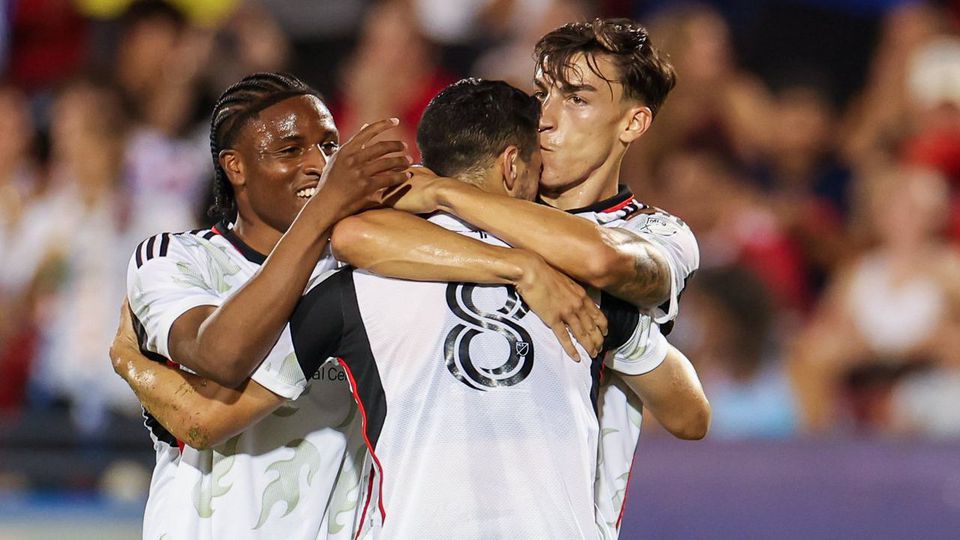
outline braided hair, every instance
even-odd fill
[[[261,111],[288,98],[304,95],[310,95],[322,99],[320,93],[291,74],[270,72],[249,75],[228,88],[220,97],[215,106],[211,117],[210,134],[210,146],[214,169],[213,204],[208,212],[210,216],[217,219],[232,220],[236,217],[238,211],[233,187],[219,161],[219,155],[222,150],[230,148],[235,142],[244,125]]]

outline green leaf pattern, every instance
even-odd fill
[[[214,514],[213,499],[221,497],[229,492],[233,484],[222,485],[221,481],[226,477],[233,467],[240,435],[231,438],[218,449],[214,449],[201,451],[201,469],[202,477],[193,490],[193,500],[194,506],[200,518],[209,518]]]
[[[258,521],[253,529],[258,529],[264,525],[270,516],[273,507],[280,502],[285,502],[285,509],[281,518],[287,515],[295,509],[299,503],[300,497],[300,471],[305,465],[308,469],[307,485],[310,485],[319,469],[323,457],[314,445],[304,439],[295,439],[284,446],[296,450],[292,458],[276,461],[267,467],[266,473],[277,472],[277,478],[268,484],[263,493],[261,510]]]
[[[360,467],[366,451],[366,447],[362,446],[355,449],[352,460],[345,464],[339,476],[329,505],[330,515],[328,530],[329,535],[336,535],[348,525],[352,527],[352,523],[349,520],[350,516],[354,515],[358,506],[360,498],[360,486],[361,482]],[[347,523],[341,525],[339,518],[346,513],[348,519]]]
[[[174,282],[186,288],[199,288],[211,293],[220,295],[229,292],[233,287],[227,281],[228,277],[236,275],[241,271],[241,267],[232,261],[225,248],[219,247],[209,241],[189,235],[180,235],[180,241],[188,247],[199,247],[203,249],[193,251],[204,260],[195,265],[181,261],[176,264],[181,275],[173,277]]]

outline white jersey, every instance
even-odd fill
[[[196,450],[175,440],[152,416],[145,412],[146,424],[153,438],[157,459],[144,518],[144,538],[151,540],[167,539],[278,538],[291,539],[352,538],[356,508],[361,491],[360,466],[365,450],[360,433],[360,421],[342,368],[331,362],[303,374],[290,352],[291,345],[278,344],[251,378],[289,402],[239,435],[210,450]],[[182,233],[166,233],[147,239],[139,246],[130,263],[127,281],[129,301],[143,352],[160,362],[172,360],[166,344],[173,322],[188,309],[204,305],[218,305],[253,276],[265,258],[238,239],[228,227],[221,225],[212,229]],[[323,258],[310,281],[336,266],[332,258]]]
[[[636,200],[628,188],[622,187],[616,197],[570,212],[605,227],[621,228],[631,231],[658,248],[670,267],[671,289],[668,301],[650,313],[642,313],[632,339],[633,349],[626,354],[609,354],[605,364],[615,371],[631,375],[640,375],[651,371],[662,363],[667,353],[668,345],[664,335],[669,333],[679,309],[679,298],[688,280],[699,267],[699,250],[693,233],[683,221],[659,209],[647,206]],[[596,501],[599,519],[605,523],[613,538],[619,536],[628,486],[642,421],[642,403],[618,376],[607,371],[601,379],[598,402],[600,430],[598,465],[596,481]],[[613,300],[605,295],[604,302]]]
[[[529,310],[512,287],[452,283],[414,282],[382,278],[356,269],[337,272],[306,294],[291,319],[290,328],[301,368],[308,373],[330,355],[342,358],[364,421],[364,435],[371,450],[374,472],[369,478],[370,493],[361,512],[360,538],[415,539],[523,539],[600,538],[607,535],[598,528],[594,499],[598,436],[596,397],[599,381],[600,362],[575,362],[567,357],[551,330]],[[492,243],[503,243],[448,216],[433,219],[444,227]],[[633,327],[620,329],[616,323],[630,318],[611,317],[611,335],[621,337],[624,352],[637,348],[626,341],[636,334]]]

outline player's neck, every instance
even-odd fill
[[[590,173],[586,179],[573,185],[568,189],[553,193],[541,191],[540,198],[552,206],[562,210],[567,210],[589,206],[605,199],[615,196],[618,191],[620,168],[622,156],[618,158],[611,159]]]
[[[264,255],[268,255],[273,249],[282,237],[282,233],[274,229],[261,221],[249,220],[239,216],[233,228],[234,234],[249,247]]]

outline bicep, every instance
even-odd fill
[[[216,379],[215,372],[215,366],[207,366],[198,361],[200,357],[196,354],[198,350],[198,339],[201,327],[207,319],[218,307],[211,305],[203,305],[189,309],[174,320],[169,332],[167,344],[171,360],[192,370],[202,375]]]

